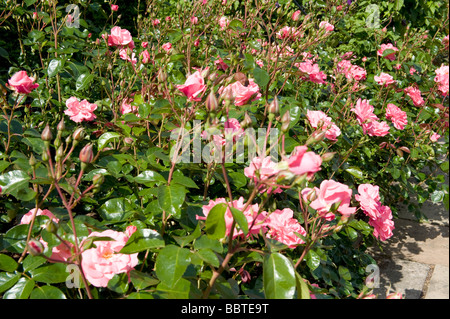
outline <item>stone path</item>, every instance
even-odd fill
[[[379,299],[385,298],[387,290],[403,293],[406,299],[449,299],[449,212],[442,203],[436,204],[426,202],[422,208],[429,221],[424,223],[417,222],[414,218],[413,213],[409,212],[406,206],[400,206],[399,218],[395,220],[395,228],[393,237],[381,244],[381,249],[374,247],[373,252],[378,264],[380,277],[379,288],[373,290]],[[446,175],[446,183],[448,184],[448,175]]]

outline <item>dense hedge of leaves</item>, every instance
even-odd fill
[[[0,296],[8,298],[360,298],[370,295],[367,266],[376,263],[366,249],[393,235],[398,203],[405,203],[416,219],[426,219],[419,207],[426,201],[444,202],[448,209],[448,189],[441,171],[448,173],[448,4],[444,1],[201,1],[90,1],[66,2],[29,0],[22,2],[0,1],[0,84],[2,89],[0,129]],[[244,135],[261,129],[264,134]],[[253,144],[257,161],[250,155]]]

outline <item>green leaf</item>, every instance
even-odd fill
[[[216,268],[220,266],[220,263],[218,258],[216,254],[210,249],[201,249],[196,252],[196,253],[202,260],[209,264],[210,264]]]
[[[119,273],[121,274],[116,274],[109,280],[107,285],[108,289],[120,294],[124,294],[128,289],[129,288],[128,277],[127,273]]]
[[[33,289],[35,284],[34,280],[29,279],[24,277],[21,277],[14,286],[3,294],[3,299],[28,299]]]
[[[120,136],[120,134],[116,132],[106,132],[99,137],[98,142],[98,150],[100,151],[108,145],[113,139],[121,137]]]
[[[29,226],[28,224],[21,224],[11,228],[4,234],[3,239],[3,244],[4,248],[11,252],[22,253],[26,246],[26,242]],[[36,230],[37,230],[37,227],[32,227]]]
[[[63,292],[59,289],[57,287],[51,286],[46,285],[46,286],[37,287],[31,292],[30,299],[67,299]]]
[[[263,265],[263,275],[264,291],[266,299],[291,299],[295,296],[296,286],[296,281],[295,270],[290,260],[280,253],[271,253],[266,255],[265,254]]]
[[[162,237],[157,231],[150,229],[137,229],[132,235],[129,239],[124,247],[120,251],[120,253],[129,254],[135,253],[149,249],[155,249],[164,247],[165,245],[164,239]]]
[[[219,203],[212,208],[209,212],[205,222],[205,231],[208,237],[212,239],[217,239],[215,240],[221,239],[225,237],[226,230],[225,215],[227,208],[227,204],[223,203]]]
[[[27,188],[30,178],[28,174],[21,170],[13,170],[1,175],[0,178],[0,185],[2,188],[2,195],[6,194],[10,194],[16,197],[16,196],[21,189]]]
[[[23,268],[24,272],[27,272],[34,269],[47,262],[47,261],[44,257],[40,256],[37,256],[27,255],[23,261]]]
[[[131,270],[130,273],[130,278],[133,285],[137,290],[139,290],[147,288],[147,287],[155,285],[159,283],[159,280],[156,279],[150,275],[136,270]]]
[[[173,287],[181,278],[190,262],[190,250],[173,245],[168,245],[160,251],[156,259],[156,274],[158,278],[162,283],[168,287]]]
[[[213,239],[210,238],[204,235],[201,236],[201,237],[197,239],[194,243],[194,249],[198,250],[203,248],[210,249],[211,249],[219,253],[223,253],[223,247],[221,242],[217,240]]]
[[[158,202],[161,208],[162,209],[171,215],[175,218],[179,218],[181,214],[181,207],[184,202],[185,198],[186,191],[184,187],[177,184],[171,185],[163,185],[159,186],[158,191]]]
[[[94,75],[85,73],[83,73],[78,77],[75,86],[76,84],[76,91],[79,91],[84,89],[90,86],[90,84],[94,78]]]
[[[431,192],[431,199],[433,203],[437,203],[441,202],[444,198],[445,193],[444,192],[444,191],[435,190],[432,194]]]
[[[47,68],[47,73],[49,77],[52,77],[59,73],[60,70],[62,65],[61,60],[57,59],[52,59],[49,63],[48,70]]]
[[[354,167],[351,167],[344,170],[346,171],[355,177],[359,179],[365,178],[364,177],[364,175],[362,171],[358,168]]]
[[[306,262],[309,268],[313,271],[320,265],[320,257],[317,253],[312,250],[309,250],[306,255]]]
[[[350,281],[352,277],[351,276],[349,269],[343,266],[339,266],[338,271],[341,278],[347,281]]]
[[[270,78],[269,74],[264,70],[260,69],[259,67],[255,67],[253,71],[254,79],[255,77],[255,82],[257,83],[261,90],[265,89],[265,88],[269,82]]]
[[[134,181],[138,183],[143,184],[151,182],[166,182],[166,181],[163,176],[156,172],[151,170],[146,170],[134,178]]]
[[[18,266],[17,262],[11,257],[7,255],[1,254],[0,255],[0,270],[3,270],[8,272],[12,272],[16,270]]]
[[[133,292],[127,296],[127,299],[154,299],[153,295],[149,293],[141,292]]]
[[[183,278],[180,278],[175,284],[171,286],[166,284],[165,282],[161,282],[157,287],[157,292],[162,292],[164,297],[170,299],[187,299],[189,298],[190,288],[191,285],[189,281]]]
[[[302,277],[296,272],[295,273],[296,277],[297,297],[299,299],[310,299],[310,292],[308,286]]]
[[[120,222],[126,220],[133,212],[127,199],[125,198],[114,198],[105,202],[100,208],[98,212],[103,219],[108,222]]]
[[[239,226],[240,228],[243,232],[245,236],[247,236],[248,230],[248,223],[247,219],[243,213],[243,212],[235,208],[231,207],[230,208],[231,212],[234,219]]]
[[[13,273],[1,272],[0,275],[0,293],[1,293],[7,290],[16,284],[19,279],[21,276],[21,274],[19,273]]]
[[[33,280],[37,282],[41,282],[51,284],[56,283],[60,283],[65,282],[69,274],[66,270],[67,266],[66,264],[58,263],[54,263],[56,264],[47,265],[34,269],[29,272],[31,275]]]

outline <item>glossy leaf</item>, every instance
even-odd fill
[[[150,229],[137,229],[128,240],[125,246],[121,249],[120,253],[130,254],[135,253],[149,249],[155,249],[164,247],[165,245],[164,239],[161,236],[157,231]]]
[[[156,269],[156,274],[158,278],[162,283],[168,287],[174,286],[181,278],[190,262],[190,250],[173,245],[169,245],[162,249],[157,256],[155,265]]]
[[[263,269],[263,275],[264,291],[266,299],[291,299],[295,296],[296,286],[296,279],[295,270],[290,260],[285,256],[280,253],[271,253],[264,256]]]

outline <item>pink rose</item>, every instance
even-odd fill
[[[367,133],[370,136],[384,136],[388,134],[389,132],[390,127],[389,126],[386,122],[382,121],[383,122],[376,121],[372,121]]]
[[[410,75],[412,75],[418,71],[413,67],[411,67],[409,71]]]
[[[434,132],[433,133],[430,137],[430,140],[433,142],[437,142],[441,136],[441,135],[438,134]]]
[[[227,96],[229,93],[234,99],[234,105],[239,106],[247,104],[249,101],[253,101],[257,100],[261,97],[261,93],[259,91],[259,86],[255,83],[253,79],[249,79],[249,83],[246,87],[239,81],[234,82],[226,87],[221,87],[218,92],[223,96]]]
[[[403,130],[405,126],[406,126],[408,122],[407,119],[407,114],[395,105],[391,103],[390,102],[387,106],[386,111],[386,119],[391,120],[395,128],[400,129],[398,130]]]
[[[186,96],[187,96],[190,101],[201,101],[201,97],[202,93],[206,90],[206,86],[202,75],[200,71],[197,71],[188,77],[183,85],[176,85],[177,88]]]
[[[133,99],[131,98],[127,99],[123,99],[122,102],[121,107],[120,109],[122,114],[133,113],[137,111],[137,106],[133,106],[129,103],[133,101]]]
[[[168,53],[170,52],[172,48],[172,44],[170,43],[166,43],[162,45],[162,49],[163,49]]]
[[[140,56],[142,59],[142,63],[146,64],[146,63],[150,62],[150,55],[148,51],[149,50],[145,50],[141,52]]]
[[[119,7],[118,5],[111,5],[111,10],[114,11],[118,11]]]
[[[238,199],[232,202],[233,207],[237,209],[242,211],[247,220],[249,229],[247,236],[253,235],[257,235],[261,230],[265,233],[265,221],[267,213],[266,212],[262,212],[258,214],[259,210],[258,204],[250,205],[243,211],[245,205],[243,196]],[[210,200],[210,202],[202,208],[204,217],[196,215],[197,220],[206,220],[207,217],[211,209],[218,204],[228,202],[223,198],[219,198],[215,200]],[[228,207],[225,213],[226,235],[228,237],[231,233],[231,228],[233,221],[233,217],[230,209]],[[243,234],[242,230],[238,230],[234,229],[233,238],[244,235]]]
[[[358,99],[355,107],[351,109],[356,115],[359,123],[363,128],[365,134],[371,125],[372,121],[374,121],[378,120],[378,117],[373,113],[374,109],[375,108],[371,105],[370,105],[368,100],[364,99],[365,100]]]
[[[276,177],[280,170],[277,168],[277,164],[271,160],[270,156],[265,157],[254,157],[251,162],[249,166],[244,169],[245,176],[253,180],[255,184],[261,181],[269,181],[269,184],[272,184],[274,182],[270,182],[269,179]],[[265,185],[261,185],[259,190],[261,194],[266,191],[270,194],[272,191],[272,188],[267,189],[267,184],[263,184]],[[278,187],[272,193],[279,193],[283,190],[279,187]]]
[[[278,39],[290,39],[294,40],[300,36],[300,32],[294,28],[292,27],[286,26],[282,28],[276,33]]]
[[[384,206],[380,205],[380,207],[378,211],[378,215],[376,219],[370,219],[368,224],[375,228],[373,233],[375,237],[381,239],[379,240],[384,241],[393,236],[394,224],[391,210],[388,206]]]
[[[155,19],[152,21],[152,25],[156,27],[156,26],[160,24],[160,20],[159,19]]]
[[[141,45],[143,48],[147,48],[148,46],[148,42],[142,42]]]
[[[435,82],[438,83],[438,90],[445,96],[449,94],[449,66],[441,65],[441,67],[435,70],[436,76],[434,79]]]
[[[334,29],[334,25],[333,25],[326,21],[322,21],[321,23],[320,21],[319,28],[323,28],[324,29],[328,32],[332,32]]]
[[[219,20],[220,31],[221,29],[222,31],[226,29],[230,23],[230,20],[226,17],[221,17]]]
[[[390,43],[387,44],[382,44],[380,49],[377,51],[377,55],[379,56],[383,56],[383,52],[386,50],[391,50],[395,51],[395,52],[389,54],[384,57],[385,58],[391,61],[395,60],[395,53],[396,52],[400,50],[394,46]]]
[[[96,110],[97,106],[96,104],[91,104],[85,99],[80,102],[76,97],[72,97],[66,100],[66,106],[69,108],[63,112],[70,117],[70,119],[77,123],[84,121],[93,121],[96,117],[93,112]]]
[[[351,77],[357,81],[360,81],[366,79],[367,74],[366,70],[362,67],[356,65],[352,65],[350,71],[350,73]]]
[[[111,29],[111,33],[108,37],[108,45],[111,46],[120,46],[118,47],[129,46],[130,48],[134,47],[134,43],[131,34],[128,30],[127,30],[116,26]]]
[[[292,19],[293,21],[297,21],[298,20],[301,13],[301,12],[302,11],[299,10],[295,11],[292,15]]]
[[[412,99],[415,106],[422,106],[425,102],[422,97],[421,95],[421,91],[417,88],[412,86],[410,86],[406,88],[405,87],[404,92]]]
[[[129,238],[126,233],[119,232],[111,230],[107,230],[102,232],[93,232],[87,237],[109,237],[113,239],[113,241],[95,241],[96,247],[85,250],[82,254],[82,268],[87,280],[93,285],[97,287],[107,287],[109,280],[113,278],[115,274],[128,273],[138,264],[138,253],[132,254],[121,254],[119,252],[125,245]]]
[[[306,75],[308,75],[307,79],[315,83],[322,84],[327,83],[325,82],[326,76],[326,74],[325,74],[319,70],[319,68],[318,64],[313,64],[312,60],[307,60],[298,64],[298,67],[300,71]]]
[[[326,132],[325,137],[332,141],[336,141],[338,136],[341,134],[339,127],[337,127],[325,113],[321,111],[315,111],[307,110],[307,118],[313,128],[318,128]]]
[[[391,75],[387,74],[388,73],[381,72],[379,76],[374,76],[374,80],[380,85],[382,85],[386,87],[391,84],[392,84],[396,82]]]
[[[60,261],[65,261],[69,260],[72,256],[74,246],[70,243],[62,243],[57,246],[52,248],[52,253],[51,257],[55,262]],[[21,218],[20,224],[30,224],[34,214],[37,216],[48,216],[53,222],[58,223],[59,219],[52,213],[46,209],[42,210],[38,209],[36,213],[36,209],[32,209]],[[40,241],[45,248],[48,248],[48,243],[41,238]]]
[[[40,84],[33,83],[35,79],[32,77],[28,77],[27,72],[25,71],[20,71],[16,73],[8,80],[8,83],[12,90],[13,90],[20,94],[27,94],[31,93],[32,90],[40,86],[38,85]]]
[[[355,199],[359,202],[362,210],[372,219],[377,219],[379,214],[379,209],[381,205],[380,201],[379,188],[378,186],[369,184],[362,184],[358,186],[358,194],[355,195]]]
[[[307,146],[297,146],[291,154],[287,161],[289,169],[293,174],[300,175],[307,174],[308,177],[311,177],[317,172],[321,169],[322,160],[320,156],[311,151],[307,151]]]
[[[224,72],[229,67],[223,60],[219,55],[218,58],[218,59],[214,61],[214,63],[220,71],[221,68]]]
[[[357,208],[353,207],[350,207],[350,203],[352,195],[352,190],[346,185],[340,183],[333,180],[324,180],[320,185],[319,191],[315,200],[310,203],[310,207],[311,207],[317,211],[319,215],[323,217],[327,220],[333,220],[335,216],[331,216],[330,212],[334,205],[338,204],[339,206],[337,209],[338,212],[347,217],[355,213]]]
[[[131,58],[129,55],[129,49],[120,49],[119,54],[120,58],[124,60],[133,63],[131,64],[136,64],[137,62],[137,60],[134,52],[131,52]]]
[[[29,224],[33,218],[33,215],[40,216],[47,216],[55,222],[59,222],[59,219],[55,217],[55,215],[45,208],[44,210],[38,209],[36,213],[36,208],[32,209],[21,218],[20,224]]]
[[[305,230],[298,221],[297,219],[293,218],[293,212],[290,208],[286,208],[282,210],[278,209],[268,215],[266,222],[266,226],[268,227],[267,236],[280,242],[287,245],[290,248],[294,248],[299,245],[305,243],[301,238],[296,235],[297,233],[305,237],[307,235]]]
[[[198,18],[194,16],[193,17],[192,16],[190,20],[191,22],[191,23],[195,25],[198,24]]]

